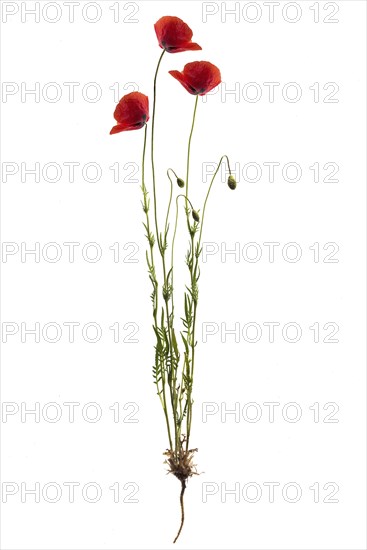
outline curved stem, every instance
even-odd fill
[[[220,160],[210,183],[206,196],[201,217],[200,231],[197,246],[197,251],[195,255],[196,258],[195,265],[192,270],[193,271],[192,278],[193,282],[197,280],[198,263],[199,263],[200,251],[205,212],[207,203],[213,183],[221,165],[223,159],[225,158],[227,162],[229,173],[231,176],[231,171],[228,157],[227,155],[223,155]],[[193,336],[191,358],[191,379],[193,379],[195,362],[195,331],[196,327],[197,303],[198,302],[194,301],[193,306],[193,313],[192,334]],[[188,404],[187,419],[187,432],[186,451],[188,448],[188,442],[191,431],[192,415],[191,392],[189,396],[190,400]],[[193,259],[194,257],[194,251],[193,253]]]
[[[167,176],[170,182],[170,195],[167,212],[166,216],[165,227],[165,233],[163,234],[167,235],[168,225],[169,215],[171,206],[173,190],[173,183],[171,178],[169,174],[170,171],[177,177],[176,173],[170,168],[168,168],[167,171]]]
[[[161,249],[161,244],[159,238],[159,233],[157,215],[157,209],[156,186],[155,176],[154,157],[154,132],[155,122],[156,100],[156,85],[158,73],[161,61],[165,52],[164,49],[158,61],[154,78],[153,101],[152,125],[151,142],[151,154],[152,176],[153,182],[154,214],[156,234],[157,241],[159,249]]]
[[[228,167],[229,173],[231,176],[231,171],[228,157],[227,155],[223,155],[220,160],[218,164],[217,168],[213,176],[207,192],[206,198],[205,199],[202,213],[201,218],[201,224],[198,243],[199,250],[200,248],[204,219],[205,214],[206,206],[212,186],[215,178],[218,172],[223,159],[224,158],[226,159]]]
[[[189,186],[189,178],[190,158],[191,142],[192,138],[195,121],[196,114],[198,102],[198,95],[196,95],[193,115],[191,128],[188,143],[187,161],[186,172],[186,191],[185,195],[186,199],[186,207],[187,209],[187,205]],[[187,213],[187,219],[188,227],[190,227],[189,222],[188,211]]]
[[[181,194],[178,194],[176,198],[176,212],[175,221],[174,232],[172,241],[171,256],[171,266],[172,272],[171,270],[172,276],[172,286],[173,284],[173,275],[174,255],[174,247],[177,229],[178,219],[178,199],[179,197],[183,197],[190,205],[192,210],[194,210],[194,209],[190,200],[185,195]]]

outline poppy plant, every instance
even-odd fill
[[[192,95],[205,95],[221,83],[221,75],[219,69],[211,63],[206,61],[195,61],[185,65],[182,72],[175,70],[168,71],[170,74],[181,83],[184,88]]]
[[[191,41],[193,33],[189,26],[184,21],[177,17],[171,16],[164,16],[157,21],[154,26],[160,47],[170,53],[177,53],[192,50],[201,50],[202,48],[198,44]]]
[[[194,201],[189,193],[190,165],[190,153],[199,95],[204,95],[220,84],[221,76],[219,69],[208,61],[197,61],[186,64],[182,72],[170,71],[171,75],[179,81],[191,95],[195,95],[194,108],[185,161],[186,165],[186,178],[180,178],[172,168],[167,168],[167,176],[170,183],[168,204],[163,221],[158,218],[158,202],[162,199],[167,204],[156,181],[154,147],[158,71],[165,52],[174,53],[189,50],[201,50],[200,45],[191,42],[192,32],[189,26],[177,17],[165,16],[158,20],[154,27],[162,51],[159,58],[153,81],[153,102],[150,135],[150,147],[152,204],[152,216],[150,195],[145,180],[145,162],[149,113],[149,98],[139,92],[133,92],[123,97],[116,107],[114,115],[118,124],[111,129],[111,134],[145,127],[144,132],[141,178],[142,204],[147,245],[146,257],[149,279],[152,285],[151,299],[154,340],[153,382],[163,411],[167,435],[167,447],[164,453],[169,472],[179,480],[181,485],[180,499],[181,521],[178,532],[173,542],[178,541],[184,522],[184,495],[188,480],[198,474],[194,460],[197,449],[190,448],[190,442],[193,414],[193,390],[195,359],[197,313],[203,226],[208,200],[213,184],[223,161],[227,164],[229,176],[227,184],[232,191],[236,188],[236,181],[232,175],[227,155],[222,156],[212,177],[201,210],[193,206]],[[183,258],[188,270],[186,283],[180,291],[176,282],[175,241],[180,228],[178,223],[180,202],[184,202],[183,214],[186,218],[188,234],[188,248]],[[182,289],[183,316],[177,319],[175,306],[178,294]],[[177,187],[182,193],[174,191],[172,176],[176,179]],[[175,212],[170,208],[176,202]],[[157,257],[161,265],[157,269]]]
[[[118,124],[111,129],[110,134],[115,134],[124,131],[136,130],[142,128],[149,119],[149,101],[147,96],[139,92],[132,92],[122,97],[122,98],[117,105],[114,113],[114,117]]]

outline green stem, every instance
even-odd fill
[[[202,234],[205,214],[207,203],[213,183],[218,172],[223,159],[225,158],[227,162],[229,173],[231,176],[231,171],[228,156],[223,154],[218,164],[217,168],[213,176],[208,189],[204,203],[203,210],[201,216],[201,223],[199,237],[197,247],[197,252],[195,255],[195,265],[193,271],[193,280],[196,281],[197,279],[197,273],[199,260],[201,251],[200,248],[202,238]],[[197,302],[194,301],[193,310],[193,323],[192,327],[193,341],[192,353],[191,372],[192,379],[194,375],[195,357],[195,341],[194,341],[196,322],[197,306]],[[191,431],[192,413],[192,406],[190,401],[190,406],[188,407],[187,426],[187,442],[189,439]],[[191,395],[190,400],[191,402]]]
[[[172,168],[168,168],[167,171],[167,176],[170,181],[170,197],[167,212],[165,226],[165,232],[167,232],[168,228],[168,223],[170,210],[171,206],[173,191],[173,183],[169,173],[172,172],[178,181],[178,179],[179,179],[176,173]]]
[[[174,284],[174,251],[176,235],[177,231],[178,219],[178,198],[183,197],[190,205],[193,211],[193,207],[191,202],[184,194],[179,194],[176,198],[176,209],[174,229],[171,251],[171,281],[172,287]],[[182,367],[180,389],[179,394],[177,397],[180,410],[179,413],[180,425],[183,419],[182,402],[183,395],[184,385],[183,377],[186,367],[185,360]],[[180,441],[181,431],[181,426],[178,433],[178,438]],[[172,307],[172,314],[173,312],[173,305]]]
[[[174,251],[176,235],[177,231],[178,219],[178,198],[183,197],[190,205],[193,211],[193,207],[191,202],[185,195],[181,194],[176,197],[176,212],[175,219],[174,232],[172,241],[171,254],[171,281],[173,287],[174,281]],[[184,360],[182,368],[180,388],[179,393],[177,397],[179,407],[179,411],[178,415],[179,419],[179,426],[177,436],[177,441],[180,442],[181,440],[181,425],[183,418],[182,401],[183,397],[184,383],[184,374],[186,370],[186,363]],[[186,207],[186,213],[188,210]],[[172,311],[173,313],[173,306]]]
[[[158,61],[154,78],[153,101],[152,126],[151,145],[151,158],[153,187],[154,213],[156,236],[162,261],[163,273],[163,283],[165,307],[166,319],[168,332],[170,365],[167,369],[168,377],[168,383],[170,390],[171,401],[175,431],[175,449],[177,450],[178,446],[177,437],[177,413],[176,378],[175,368],[173,358],[172,331],[172,317],[169,311],[169,295],[169,282],[167,277],[167,273],[165,259],[165,252],[167,244],[167,238],[169,208],[167,212],[165,229],[164,240],[160,237],[157,216],[157,207],[156,186],[154,156],[154,137],[155,121],[157,90],[157,79],[159,68],[165,51],[164,49]],[[171,199],[170,197],[169,207],[170,209]],[[171,442],[171,449],[173,448]],[[172,186],[171,193],[172,195]]]
[[[194,262],[194,239],[195,233],[190,224],[188,204],[189,180],[190,158],[192,136],[194,128],[199,95],[196,96],[191,128],[189,136],[187,155],[186,180],[186,207],[187,225],[190,237],[191,247],[191,256],[189,259],[189,267],[191,284],[192,298],[195,304],[195,300],[192,296],[196,294],[196,282],[194,278],[193,266]],[[193,322],[193,329],[191,332],[191,358],[190,377],[191,381],[189,389],[188,389],[186,398],[187,402],[187,413],[186,424],[187,428],[186,439],[186,450],[188,450],[191,427],[192,407],[192,390],[193,376],[192,378],[195,352],[195,333],[194,331],[195,325]],[[195,305],[194,309],[195,312]]]
[[[167,280],[167,286],[170,284],[168,280],[170,276],[171,295],[170,299],[171,305],[171,327],[168,323],[169,337],[170,337],[169,341],[171,348],[171,366],[172,364],[173,353],[175,353],[175,367],[172,371],[171,392],[173,415],[175,426],[175,451],[177,455],[179,451],[180,433],[179,421],[177,417],[178,393],[176,385],[177,385],[177,373],[179,358],[173,348],[173,339],[175,338],[173,325],[174,317],[174,291],[173,284],[174,286],[173,275],[173,252],[177,226],[177,198],[176,200],[176,217],[175,226],[172,244],[171,261],[171,266]],[[170,195],[167,212],[165,226],[165,246],[167,246],[167,242],[166,238],[168,231],[168,222],[172,200],[173,188],[173,183],[170,175],[170,171],[174,174],[177,180],[178,176],[173,169],[169,168],[167,171],[167,175],[170,181]],[[165,259],[163,255],[163,259],[164,273],[165,271]],[[167,310],[167,315],[169,315],[168,305],[166,302]]]
[[[188,195],[189,187],[189,179],[190,157],[191,143],[194,127],[196,114],[198,102],[198,95],[196,95],[195,102],[194,111],[192,121],[191,129],[188,142],[187,160],[186,173],[186,191],[185,195],[186,199],[186,209],[188,228],[190,228],[189,219],[188,209],[187,204]]]
[[[178,194],[176,198],[176,212],[175,219],[174,232],[172,241],[171,254],[171,276],[172,285],[173,287],[173,282],[174,268],[173,270],[174,262],[174,248],[178,222],[178,198],[182,197],[189,203],[192,210],[193,210],[193,207],[191,202],[185,195],[181,194]]]
[[[198,243],[198,249],[200,249],[204,219],[206,207],[210,192],[215,178],[218,172],[223,159],[225,158],[227,162],[229,173],[231,176],[231,171],[228,157],[227,155],[223,155],[220,160],[218,164],[217,168],[213,176],[207,192],[206,197],[204,203],[203,210],[201,216],[201,224]],[[197,261],[196,264],[197,266]]]
[[[158,298],[158,283],[156,277],[156,272],[155,268],[153,246],[154,248],[154,238],[150,230],[149,207],[148,193],[145,182],[145,157],[146,149],[147,127],[145,124],[142,164],[142,184],[141,186],[143,194],[143,210],[146,216],[146,222],[145,224],[150,251],[150,259],[147,252],[147,258],[150,276],[153,286],[153,317],[155,330],[158,330],[157,318]],[[172,449],[172,440],[166,400],[165,385],[165,377],[164,368],[160,365],[162,376],[162,392],[160,392],[158,384],[157,385],[158,394],[161,402],[165,417],[170,447]]]
[[[164,54],[166,50],[163,50],[159,58],[154,78],[153,99],[152,127],[151,140],[151,161],[152,169],[153,187],[154,209],[154,214],[156,234],[157,241],[159,249],[161,249],[161,245],[159,237],[159,233],[157,215],[157,208],[156,185],[155,175],[154,158],[154,136],[155,122],[156,100],[156,85],[159,68]]]
[[[173,284],[173,251],[176,233],[177,227],[177,204],[176,206],[176,217],[174,229],[174,233],[172,242],[171,259],[171,266],[170,270],[171,282],[172,291],[171,296],[171,307],[172,323],[173,325],[174,313]],[[165,225],[165,235],[167,235],[168,229],[168,222],[171,205],[172,200],[173,188],[173,184],[169,172],[171,171],[175,176],[177,178],[175,171],[170,168],[167,171],[167,175],[170,181],[170,196]],[[177,198],[176,201],[177,203]],[[173,331],[173,326],[172,329]]]

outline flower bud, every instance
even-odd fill
[[[195,222],[199,222],[200,221],[200,217],[197,211],[193,210],[192,211],[192,216]]]
[[[177,185],[181,188],[183,188],[185,186],[185,182],[180,178],[177,178]]]
[[[235,190],[237,186],[236,180],[235,180],[234,176],[230,175],[227,182],[228,186],[231,190]]]

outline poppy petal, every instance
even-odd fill
[[[157,21],[154,26],[158,41],[160,47],[171,53],[176,53],[190,50],[201,49],[200,45],[191,43],[193,33],[191,29],[184,21],[177,17],[173,16],[164,16]]]
[[[202,48],[199,44],[191,42],[189,42],[185,44],[180,46],[180,47],[168,49],[166,50],[170,53],[177,53],[187,51],[193,51],[202,50]]]
[[[111,129],[110,134],[111,135],[124,131],[124,129],[122,125],[119,124],[115,126]]]
[[[149,119],[149,98],[140,92],[133,92],[123,96],[117,105],[114,112],[114,117],[118,124],[111,130],[111,134],[129,130],[134,130],[142,128]]]
[[[220,84],[221,80],[221,75],[219,70],[216,66],[209,62],[203,61],[198,62],[194,62],[186,64],[182,72],[176,71],[170,71],[170,74],[180,82],[185,88],[190,93],[194,95],[204,95]]]
[[[193,95],[197,95],[197,93],[195,89],[188,84],[187,80],[184,75],[184,74],[179,71],[175,70],[169,71],[169,72],[175,79],[179,81],[186,90]]]

